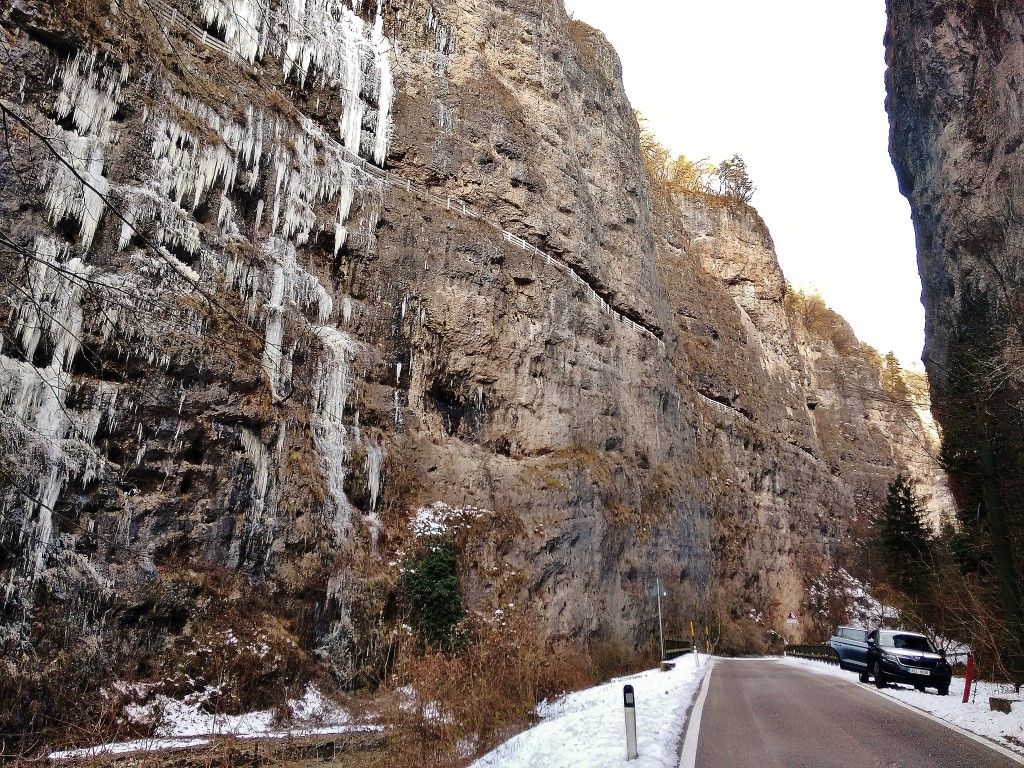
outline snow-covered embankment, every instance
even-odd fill
[[[582,768],[626,766],[633,768],[677,768],[679,747],[686,722],[686,716],[707,668],[708,656],[682,656],[671,671],[652,670],[621,678],[541,704],[537,708],[540,724],[514,737],[474,763],[472,768]],[[639,759],[626,762],[623,688],[625,684],[632,685],[635,691]]]

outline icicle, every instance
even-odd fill
[[[56,161],[49,174],[43,174],[41,186],[46,190],[45,201],[51,222],[56,224],[65,219],[75,219],[79,225],[79,237],[83,250],[89,251],[105,207],[105,198],[109,191],[109,183],[103,174],[104,160],[104,149],[101,141],[91,136],[81,136],[72,132],[65,132],[53,124],[52,131],[58,138],[53,142],[59,155],[65,162]]]
[[[223,31],[225,41],[239,56],[252,63],[261,55],[264,43],[265,27],[265,15],[263,3],[258,0],[202,0],[201,7],[207,23]]]
[[[105,141],[110,139],[109,124],[116,112],[121,100],[121,87],[128,79],[127,64],[114,71],[107,70],[94,49],[90,54],[80,50],[73,59],[69,58],[61,74],[62,86],[54,107],[59,121],[69,117],[81,133],[96,135]]]
[[[390,137],[390,119],[394,96],[394,89],[390,58],[391,44],[383,35],[383,20],[379,7],[372,34],[372,42],[378,78],[378,108],[377,121],[374,139],[373,158],[376,165],[383,165],[386,159]]]
[[[351,385],[350,372],[350,363],[356,352],[356,344],[348,335],[338,329],[327,326],[317,326],[312,331],[321,339],[325,353],[322,357],[315,389],[317,412],[314,422],[314,438],[318,455],[323,465],[329,493],[334,504],[333,528],[338,544],[347,539],[351,530],[351,507],[344,490],[344,481],[347,474],[350,451],[346,442],[346,432],[343,416]]]
[[[381,470],[383,455],[382,449],[375,442],[367,440],[366,449],[365,469],[367,477],[367,489],[370,495],[370,510],[375,512],[377,504],[381,483]]]

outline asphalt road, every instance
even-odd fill
[[[719,660],[713,669],[708,694],[704,704],[697,745],[696,768],[998,768],[1020,766],[1016,762],[932,720],[880,697],[856,682],[852,672],[850,682],[768,661]]]

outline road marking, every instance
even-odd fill
[[[1024,757],[1017,753],[988,738],[967,730],[928,711],[894,697],[887,695],[881,691],[866,685],[857,685],[850,681],[851,685],[864,689],[882,698],[928,718],[977,742],[998,752],[1019,764],[1024,766]]]
[[[695,768],[698,736],[699,734],[703,707],[708,694],[712,672],[716,660],[712,657],[708,661],[706,670],[700,692],[691,711],[679,763],[679,768]]]
[[[924,709],[892,696],[887,695],[872,684],[859,684],[850,679],[801,666],[786,664],[780,660],[773,660],[777,663],[781,663],[788,668],[802,670],[808,673],[827,676],[848,684],[859,690],[871,693],[911,711],[924,716],[974,741],[1002,754],[1020,765],[1024,765],[1024,756],[1005,747],[990,738],[969,731]]]

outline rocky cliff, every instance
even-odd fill
[[[892,125],[891,154],[914,217],[927,320],[925,362],[929,372],[937,419],[943,428],[943,446],[966,531],[979,534],[996,567],[980,569],[997,577],[1002,610],[997,612],[1020,646],[1024,641],[1024,613],[1018,585],[1024,526],[1019,510],[1024,497],[1019,480],[1024,463],[1021,423],[1024,277],[1021,254],[1024,243],[1024,201],[1021,111],[1024,100],[1024,27],[1021,2],[926,2],[890,0],[887,40],[889,111]],[[996,653],[1018,653],[1002,638]]]
[[[55,658],[74,645],[102,676],[191,680],[193,661],[240,634],[269,651],[251,663],[261,685],[328,667],[349,684],[386,659],[401,632],[400,572],[421,528],[458,534],[460,581],[469,610],[484,615],[513,604],[531,612],[542,637],[646,647],[657,621],[648,593],[655,575],[704,602],[716,601],[737,646],[805,608],[808,582],[833,564],[850,522],[866,512],[913,452],[920,424],[913,409],[885,394],[878,363],[846,330],[841,342],[793,310],[766,226],[751,208],[716,198],[665,199],[651,186],[639,157],[639,133],[614,52],[600,34],[568,18],[559,0],[257,2],[253,0],[77,0],[63,4],[16,0],[3,17],[2,269],[0,409],[3,638],[7,648]]]

